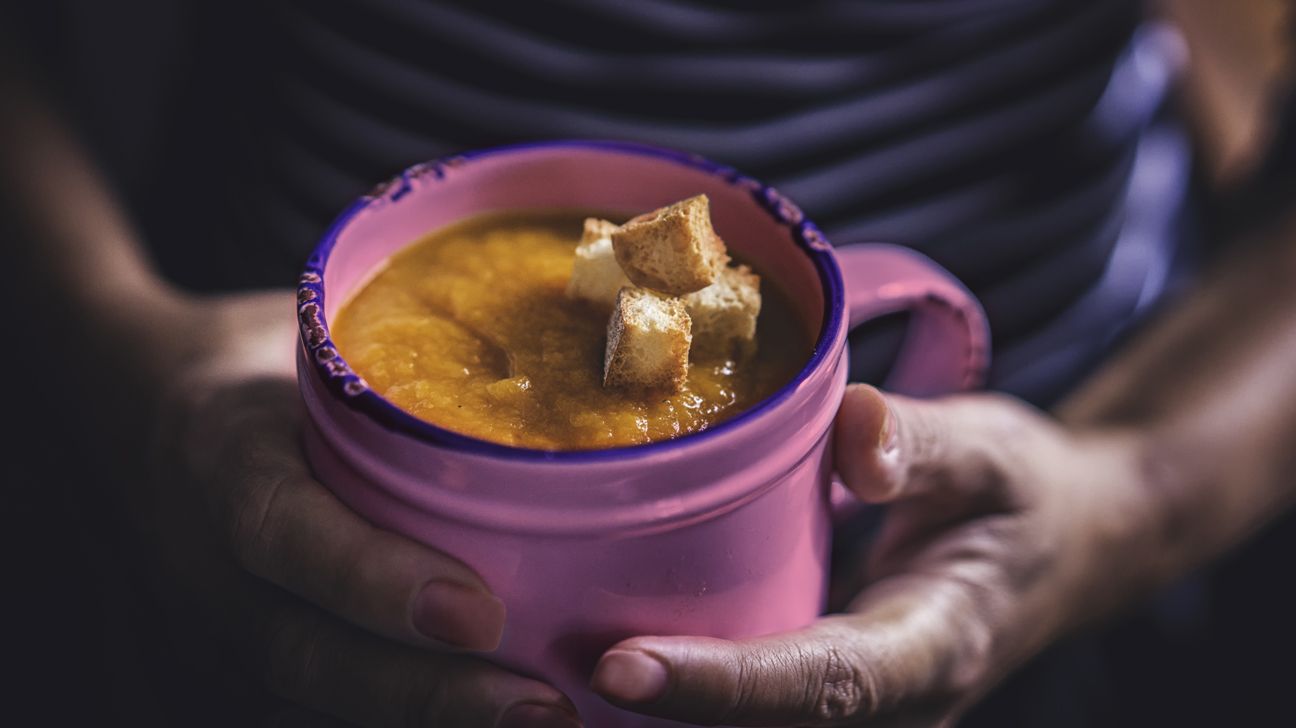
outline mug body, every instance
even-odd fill
[[[354,510],[371,521],[452,555],[476,570],[509,610],[503,640],[491,659],[553,683],[573,698],[589,726],[667,725],[612,708],[586,688],[590,671],[603,650],[625,637],[644,634],[679,634],[742,638],[794,628],[812,621],[823,607],[829,542],[830,429],[846,383],[844,298],[840,271],[828,243],[797,209],[772,190],[733,171],[686,154],[622,143],[557,142],[491,150],[413,167],[353,205],[335,223],[308,263],[299,288],[299,381],[308,416],[305,433],[306,454],[318,478]],[[329,338],[327,320],[388,256],[431,231],[474,215],[503,210],[577,208],[637,214],[703,192],[710,196],[715,226],[730,248],[787,295],[815,346],[801,373],[767,400],[703,432],[670,441],[598,451],[548,452],[496,445],[449,432],[410,416],[380,398],[346,363]]]

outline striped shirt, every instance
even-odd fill
[[[159,240],[202,241],[200,260],[190,251],[160,251],[178,277],[216,287],[287,284],[328,222],[350,199],[408,164],[461,150],[529,139],[586,137],[637,140],[694,151],[771,183],[800,204],[836,244],[888,241],[918,248],[946,267],[976,292],[990,316],[995,350],[992,386],[1047,402],[1101,358],[1113,337],[1155,299],[1173,250],[1174,224],[1187,172],[1183,140],[1161,112],[1174,68],[1175,38],[1142,20],[1140,4],[1122,0],[761,0],[554,0],[536,1],[303,0],[256,4],[243,0],[199,8],[193,75],[145,212]],[[855,338],[856,374],[879,379],[903,331],[900,323],[883,321]],[[196,166],[207,169],[206,194],[168,184]]]

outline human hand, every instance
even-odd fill
[[[187,329],[202,337],[184,342],[183,364],[166,380],[152,445],[154,476],[135,495],[139,522],[147,528],[165,574],[184,587],[203,619],[270,691],[312,710],[367,726],[577,726],[575,707],[554,687],[510,673],[472,655],[497,646],[505,620],[505,608],[472,570],[456,560],[409,539],[374,527],[352,512],[312,477],[301,453],[299,430],[300,402],[292,360],[296,338],[290,293],[222,297],[200,304]],[[195,614],[180,614],[180,630],[191,628]]]
[[[1072,432],[1017,401],[994,395],[969,395],[928,402],[881,394],[869,386],[849,387],[836,426],[836,466],[846,485],[865,502],[890,504],[882,529],[868,549],[863,588],[844,611],[796,632],[742,641],[689,637],[637,637],[618,643],[602,656],[591,685],[609,701],[633,711],[701,724],[776,725],[946,726],[1008,671],[1063,632],[1113,606],[1127,582],[1119,565],[1132,535],[1145,525],[1136,482],[1140,467],[1134,442],[1127,435]]]

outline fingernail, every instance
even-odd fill
[[[576,716],[558,706],[530,703],[521,703],[510,707],[500,719],[497,728],[580,728],[582,724]]]
[[[882,453],[889,453],[894,451],[898,443],[898,432],[896,424],[896,419],[889,403],[886,403],[884,398],[885,409],[883,418],[879,431],[879,447]]]
[[[499,645],[505,618],[505,607],[498,598],[480,589],[454,582],[435,580],[427,583],[416,597],[413,609],[412,620],[417,630],[426,637],[454,646],[483,651],[493,650]]]
[[[668,686],[668,674],[666,666],[659,660],[643,652],[623,650],[614,650],[605,654],[596,667],[591,683],[593,689],[606,697],[629,703],[653,703],[664,697]]]

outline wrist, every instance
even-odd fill
[[[132,463],[120,462],[129,453],[141,453],[167,382],[197,356],[194,332],[196,303],[193,297],[158,279],[127,284],[102,282],[59,295],[59,307],[41,324],[60,330],[60,336],[48,339],[59,344],[48,356],[52,371],[69,384],[64,406],[80,411],[79,424],[104,451],[97,454],[107,465],[131,467]]]
[[[107,286],[88,292],[79,309],[86,313],[81,327],[86,338],[113,376],[129,381],[148,382],[164,378],[196,353],[196,314],[199,304],[197,298],[157,278],[130,285],[122,284]]]
[[[1072,506],[1074,521],[1079,525],[1074,536],[1076,557],[1070,569],[1072,576],[1067,594],[1076,606],[1060,631],[1068,632],[1109,617],[1147,597],[1177,573],[1176,565],[1183,560],[1181,540],[1175,534],[1182,530],[1182,511],[1167,491],[1164,471],[1159,471],[1156,438],[1145,428],[1113,427],[1079,436],[1091,471],[1080,487],[1083,491]]]

